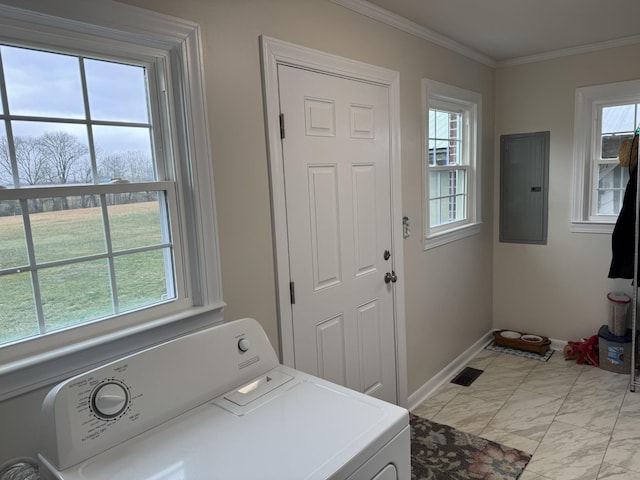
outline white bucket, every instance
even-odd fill
[[[627,312],[629,304],[631,300],[629,296],[623,293],[615,292],[611,292],[606,295],[609,302],[608,328],[610,333],[615,336],[625,336],[627,329]]]

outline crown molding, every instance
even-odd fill
[[[632,36],[585,45],[563,49],[527,56],[520,57],[496,62],[497,67],[508,66],[512,66],[543,61],[550,60],[567,56],[589,53],[602,50],[632,45],[640,43],[640,34]]]
[[[491,67],[498,66],[495,60],[477,51],[405,18],[364,0],[330,0],[333,2],[361,14],[396,28],[410,34],[446,48],[454,52]]]
[[[492,67],[500,67],[513,66],[550,60],[567,56],[582,54],[613,48],[626,46],[640,43],[640,35],[633,36],[547,52],[533,55],[512,58],[498,61],[469,47],[403,17],[364,0],[331,0],[332,2],[415,36],[431,42],[483,64]]]

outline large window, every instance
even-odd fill
[[[155,78],[154,69],[149,66],[13,46],[0,44],[0,91],[4,92],[0,115],[0,184],[5,188],[0,205],[0,294],[3,313],[0,319],[0,345],[177,299],[176,278],[182,271],[175,268],[174,239],[170,212],[175,212],[175,187],[166,174],[166,150],[155,149],[154,140],[163,132],[152,120]]]
[[[611,232],[621,207],[625,189],[629,178],[628,168],[620,166],[618,151],[623,140],[632,138],[640,122],[640,82],[633,81],[581,88],[576,90],[576,102],[574,156],[574,195],[572,219],[572,231],[581,232]]]
[[[81,22],[0,6],[0,385],[0,398],[28,385],[32,387],[119,353],[127,353],[222,318],[220,313],[197,321],[193,315],[222,307],[216,237],[210,158],[196,25],[113,3],[82,9],[82,1],[68,0],[60,7],[88,17]],[[28,365],[32,374],[13,375]],[[90,350],[86,348],[108,344],[109,348]],[[42,367],[33,374],[33,365]]]
[[[423,92],[425,116],[425,187],[425,248],[430,248],[479,232],[479,124],[481,101],[479,94],[429,80],[423,80]]]

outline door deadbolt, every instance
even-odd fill
[[[383,256],[383,257],[385,261],[389,260],[389,259],[391,256],[390,252],[388,251],[390,250],[385,250]]]
[[[397,281],[397,275],[394,273],[396,272],[392,270],[391,272],[387,272],[385,275],[384,280],[386,284],[391,283],[389,282],[396,283]]]

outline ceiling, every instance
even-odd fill
[[[640,43],[640,0],[368,0],[368,3],[411,21],[429,31],[480,54],[498,64],[534,56],[548,55],[566,50],[576,53],[587,50],[632,43]]]

